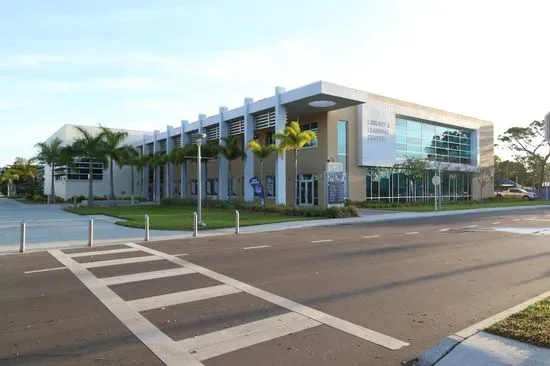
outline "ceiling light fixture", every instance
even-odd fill
[[[309,105],[309,106],[317,108],[324,108],[331,107],[336,105],[336,102],[327,100],[318,100],[316,101],[312,101],[308,103]]]

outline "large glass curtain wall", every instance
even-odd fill
[[[433,199],[435,193],[432,179],[436,173],[435,171],[426,171],[421,178],[416,180],[408,179],[404,173],[396,169],[368,167],[366,170],[366,200],[373,200],[391,202],[428,201]],[[442,188],[441,193],[443,200],[450,201],[469,200],[471,197],[471,183],[472,177],[470,172],[441,171],[441,184]]]

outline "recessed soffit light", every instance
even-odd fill
[[[312,101],[308,103],[309,105],[309,106],[317,108],[324,108],[331,107],[336,105],[336,102],[327,100],[318,100],[316,101]]]

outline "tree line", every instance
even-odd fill
[[[115,199],[114,182],[114,167],[130,166],[131,170],[131,196],[135,197],[135,171],[140,172],[145,166],[162,167],[169,163],[182,166],[187,172],[189,162],[197,160],[198,152],[198,146],[194,143],[187,143],[173,149],[169,152],[159,152],[143,155],[133,146],[125,143],[128,136],[128,132],[101,127],[99,133],[94,134],[85,128],[77,126],[78,136],[71,145],[66,145],[58,138],[36,144],[38,154],[29,162],[37,162],[43,165],[48,165],[51,169],[51,183],[48,203],[55,203],[56,196],[55,192],[56,168],[65,167],[73,167],[78,159],[86,159],[88,166],[88,204],[92,204],[94,199],[93,186],[93,163],[100,163],[110,171],[110,190],[109,199]],[[297,180],[298,162],[298,150],[318,138],[314,132],[309,130],[302,131],[300,125],[296,120],[288,124],[283,131],[274,134],[274,139],[277,143],[264,144],[254,139],[248,141],[246,148],[252,152],[258,159],[260,164],[260,180],[264,182],[263,168],[265,159],[276,153],[293,152],[294,156],[295,180]],[[247,157],[245,148],[237,136],[222,137],[220,142],[212,142],[201,145],[201,163],[204,164],[206,175],[209,162],[219,157],[225,158],[228,162],[228,176],[232,179],[232,162],[239,160],[245,161]],[[13,176],[11,181],[19,181],[19,176]],[[34,166],[34,177],[36,177],[36,166]],[[167,177],[169,181],[173,177]]]

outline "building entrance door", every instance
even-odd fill
[[[300,174],[298,178],[297,203],[298,205],[303,206],[311,206],[317,203],[317,182],[313,175],[314,174]]]

